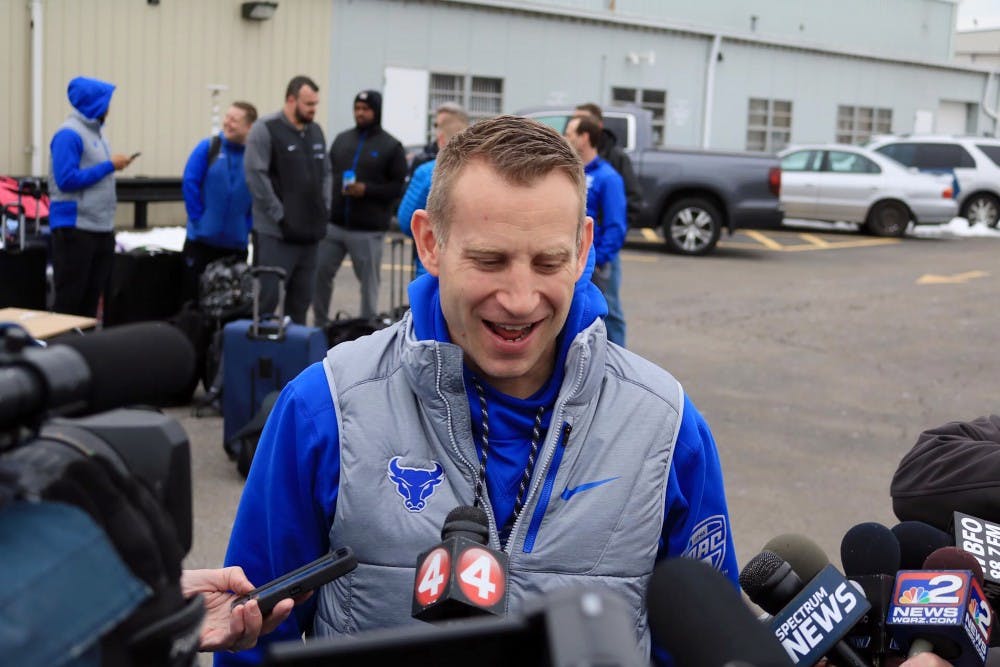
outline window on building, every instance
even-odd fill
[[[617,104],[635,104],[650,111],[652,115],[652,128],[654,145],[664,145],[666,138],[665,126],[667,94],[665,90],[645,89],[621,87],[612,87],[612,103]],[[619,137],[619,142],[624,142],[624,138]]]
[[[775,100],[759,98],[750,98],[748,106],[748,119],[746,148],[750,151],[773,152],[779,151],[786,147],[790,141],[792,116],[792,102],[785,100]]]
[[[838,105],[836,140],[839,143],[864,145],[873,135],[882,134],[891,134],[892,118],[892,109],[868,107]]]
[[[431,73],[428,100],[428,140],[433,139],[433,127],[435,111],[443,102],[455,102],[465,108],[472,122],[501,114],[503,105],[503,79],[470,75],[461,75],[437,73]]]

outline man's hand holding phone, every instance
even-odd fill
[[[240,596],[251,592],[254,588],[240,567],[234,566],[220,569],[186,570],[182,573],[181,584],[185,598],[200,593],[204,599],[206,612],[200,635],[200,651],[217,651],[222,650],[241,651],[254,647],[259,636],[271,632],[289,616],[296,602],[291,599],[285,599],[278,602],[266,617],[262,614],[256,599],[233,607],[233,602]]]
[[[130,156],[126,156],[123,154],[115,154],[111,156],[111,162],[113,163],[115,171],[120,171],[129,166],[134,159],[135,159],[142,154],[139,152],[135,152]]]

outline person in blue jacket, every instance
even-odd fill
[[[300,638],[303,633],[326,637],[410,624],[417,555],[439,542],[443,520],[455,506],[479,505],[489,518],[489,547],[507,553],[506,610],[513,616],[549,591],[580,583],[609,587],[632,607],[636,642],[648,655],[651,649],[645,610],[645,590],[657,560],[688,555],[714,564],[737,586],[738,572],[718,453],[709,428],[677,380],[661,368],[606,340],[606,303],[587,272],[594,223],[585,214],[586,183],[581,159],[555,130],[530,119],[503,116],[481,121],[453,138],[440,152],[426,210],[414,212],[413,238],[428,273],[409,284],[411,311],[390,327],[330,349],[326,359],[309,367],[284,388],[263,430],[233,526],[225,564],[241,566],[251,581],[267,582],[341,546],[352,547],[359,563],[354,571],[323,586],[260,644]],[[255,664],[263,653],[257,650],[216,656],[216,665]]]
[[[115,86],[99,79],[78,76],[68,83],[68,97],[73,109],[50,141],[51,159],[49,181],[54,293],[55,312],[92,317],[96,316],[99,299],[107,290],[114,258],[114,217],[117,204],[114,173],[127,167],[134,157],[111,153],[110,146],[102,132]]]
[[[571,119],[566,126],[564,136],[583,161],[587,185],[587,215],[593,218],[595,226],[594,241],[596,267],[592,279],[600,289],[608,303],[608,313],[606,320],[609,341],[625,347],[626,327],[620,296],[621,276],[621,264],[619,252],[624,243],[626,232],[626,195],[623,179],[611,165],[597,154],[602,130],[597,120],[589,116],[578,116]]]
[[[414,170],[398,209],[397,218],[401,232],[412,238],[411,221],[414,211],[425,208],[430,190],[436,156],[420,165]],[[469,117],[461,106],[453,102],[445,102],[436,109],[434,125],[436,143],[439,150],[454,136],[469,126]],[[415,277],[422,275],[427,272],[418,256],[414,255]]]
[[[252,227],[252,200],[246,181],[243,162],[246,139],[257,116],[256,108],[248,102],[238,101],[231,104],[225,115],[221,132],[214,137],[204,139],[198,143],[188,158],[183,174],[182,187],[188,220],[183,253],[185,272],[183,291],[184,299],[197,301],[199,279],[208,264],[221,258],[234,256],[246,261],[249,234]]]

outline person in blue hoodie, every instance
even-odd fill
[[[210,262],[232,255],[246,261],[249,234],[252,227],[252,200],[246,181],[243,164],[246,139],[257,116],[256,108],[248,102],[238,101],[231,104],[224,118],[221,132],[214,137],[204,139],[197,144],[188,159],[183,173],[182,186],[188,219],[183,254],[185,265],[184,298],[197,301],[199,278]]]
[[[114,174],[128,166],[134,157],[113,153],[102,132],[115,86],[105,81],[86,77],[75,77],[68,84],[68,98],[73,109],[50,141],[51,160],[49,180],[54,298],[55,312],[92,317],[96,315],[100,297],[107,291],[114,257],[114,216],[117,203]]]
[[[300,638],[304,632],[325,638],[414,623],[411,606],[415,583],[417,555],[439,542],[442,523],[455,506],[479,505],[489,519],[489,547],[507,553],[506,610],[515,615],[549,591],[580,583],[605,586],[621,595],[633,610],[636,643],[649,655],[651,646],[644,602],[646,587],[658,559],[687,555],[713,564],[737,586],[738,573],[718,453],[709,428],[677,380],[661,368],[606,340],[606,303],[587,272],[594,222],[585,215],[586,185],[581,159],[556,131],[531,119],[502,116],[481,121],[451,139],[439,154],[426,210],[414,212],[413,238],[427,273],[409,284],[411,311],[390,327],[330,349],[325,360],[310,366],[284,388],[263,430],[233,526],[225,563],[242,567],[251,581],[266,582],[341,546],[352,547],[359,563],[354,571],[323,586],[260,644]],[[215,656],[217,665],[255,664],[262,655],[260,650]]]

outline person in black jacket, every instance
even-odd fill
[[[617,139],[613,133],[604,127],[603,120],[603,113],[600,107],[594,103],[584,103],[577,106],[573,117],[581,117],[592,116],[597,120],[603,133],[598,147],[598,155],[612,166],[623,179],[626,193],[626,218],[627,228],[632,228],[637,224],[643,201],[641,188],[630,159],[621,147],[617,145]]]
[[[361,91],[355,98],[353,110],[356,126],[337,135],[330,149],[330,158],[334,172],[330,221],[318,255],[313,313],[315,326],[327,325],[334,278],[345,256],[350,255],[354,272],[361,284],[361,317],[370,318],[376,315],[380,280],[381,260],[385,233],[388,229],[395,203],[402,194],[407,171],[405,152],[400,142],[381,128],[382,96],[375,90]]]

